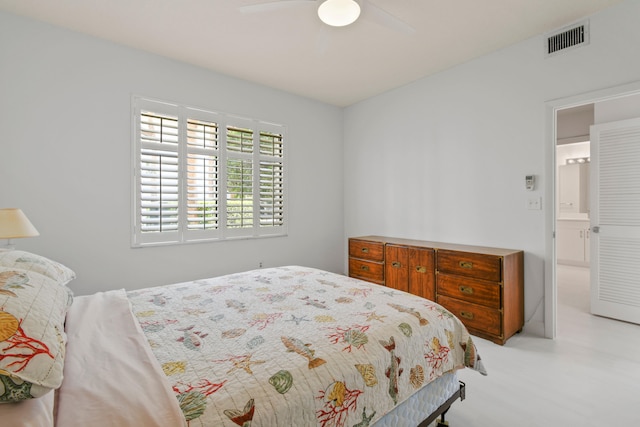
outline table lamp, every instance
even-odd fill
[[[38,236],[39,233],[26,216],[21,209],[15,208],[5,208],[0,210],[0,239],[7,239],[7,245],[3,247],[0,247],[0,250],[13,250],[14,246],[11,239]]]

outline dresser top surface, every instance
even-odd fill
[[[371,236],[362,236],[350,237],[350,239],[359,240],[371,241],[383,243],[419,247],[424,247],[442,250],[450,250],[464,252],[482,253],[483,254],[499,256],[505,256],[521,252],[521,250],[499,248],[478,246],[458,244],[419,240],[370,235]]]

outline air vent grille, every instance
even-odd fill
[[[553,55],[565,50],[581,46],[589,43],[589,31],[588,20],[563,29],[547,36],[546,41],[546,52],[547,56]]]

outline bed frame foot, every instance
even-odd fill
[[[448,427],[449,425],[450,424],[446,421],[445,420],[445,416],[449,409],[448,407],[440,416],[440,420],[437,421],[436,426],[437,427]]]
[[[450,408],[453,403],[458,399],[463,400],[466,398],[466,386],[464,382],[458,380],[459,384],[459,389],[443,404],[426,419],[421,422],[418,427],[428,427],[431,423],[436,422],[435,427],[446,427],[450,424],[445,420],[445,415]]]

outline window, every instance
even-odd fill
[[[284,146],[285,130],[283,126],[143,98],[133,97],[134,214],[133,227],[133,246],[142,246],[240,238],[286,235],[286,191]]]

